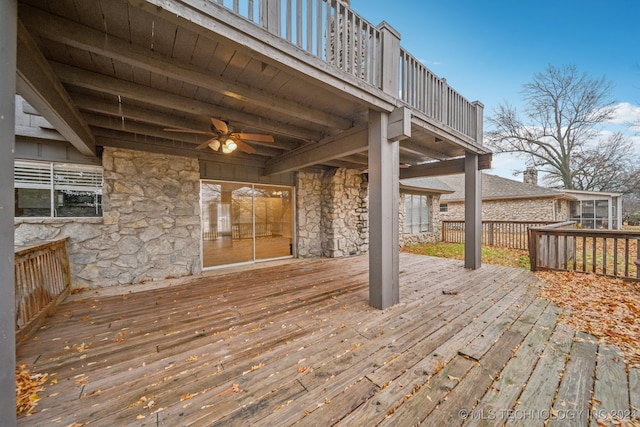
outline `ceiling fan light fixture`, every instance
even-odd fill
[[[221,142],[217,139],[213,139],[208,145],[212,150],[217,151],[218,151],[221,145]]]
[[[236,142],[229,138],[230,139],[227,139],[223,145],[223,153],[227,153],[226,154],[233,152],[237,147],[237,146]]]

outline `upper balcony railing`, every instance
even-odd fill
[[[398,63],[397,76],[397,93],[391,93],[413,108],[478,142],[478,104],[470,102],[449,86],[444,78],[438,77],[406,50],[399,48],[390,54],[397,58],[385,58],[385,52],[390,52],[383,44],[384,37],[380,26],[374,26],[358,15],[339,0],[213,0],[219,4],[303,50],[384,91],[382,78],[384,62]]]

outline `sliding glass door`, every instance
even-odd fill
[[[202,181],[201,189],[203,268],[212,267],[285,257],[292,255],[293,229],[292,191],[290,187],[269,186],[216,181]]]

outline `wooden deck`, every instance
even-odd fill
[[[475,271],[464,270],[461,262],[401,253],[401,304],[381,312],[368,306],[367,257],[337,259],[293,260],[263,265],[244,271],[217,271],[198,278],[172,281],[171,286],[144,285],[134,294],[127,288],[90,291],[70,296],[47,321],[34,340],[17,345],[17,360],[37,372],[48,373],[51,381],[33,415],[19,418],[18,425],[200,426],[223,425],[395,425],[528,425],[594,425],[611,414],[629,420],[640,406],[640,370],[627,366],[619,350],[598,343],[594,338],[557,323],[560,308],[535,296],[540,284],[528,271],[486,265]]]

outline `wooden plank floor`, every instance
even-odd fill
[[[220,270],[197,277],[135,287],[113,288],[72,295],[56,310],[34,339],[17,345],[17,360],[36,372],[49,374],[50,381],[34,414],[18,419],[18,425],[178,426],[319,425],[361,426],[380,425],[544,425],[597,425],[598,420],[610,423],[615,415],[629,421],[637,410],[640,390],[638,369],[627,366],[620,351],[556,322],[561,309],[535,296],[541,283],[528,271],[487,265],[476,271],[465,270],[459,261],[401,253],[401,304],[382,311],[368,306],[367,256],[338,259],[291,260],[240,270]]]

